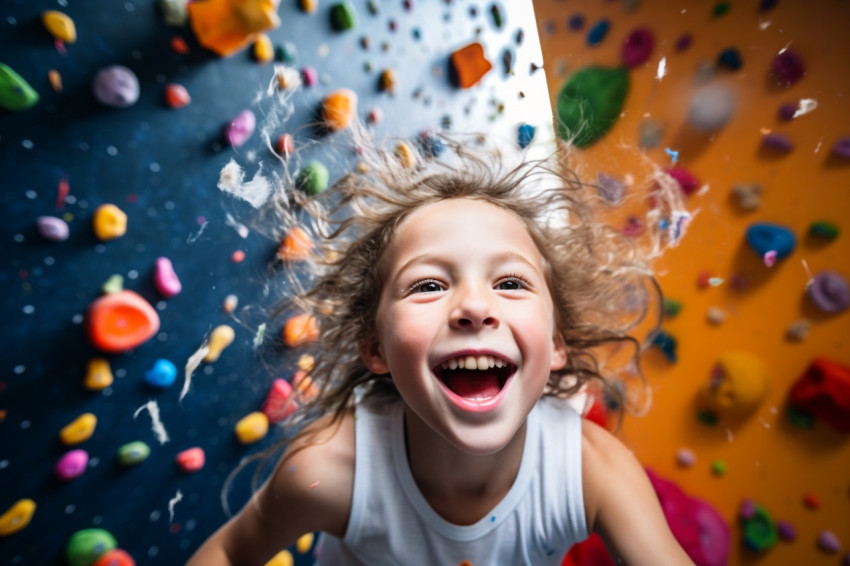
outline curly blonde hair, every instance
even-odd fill
[[[308,433],[303,426],[324,415],[332,414],[331,425],[338,424],[357,399],[398,395],[390,375],[376,375],[367,369],[360,357],[359,344],[374,333],[377,308],[384,280],[378,267],[400,224],[416,210],[437,201],[465,198],[485,201],[512,211],[521,219],[545,260],[548,286],[553,300],[557,326],[569,351],[567,366],[550,374],[544,394],[566,399],[590,383],[598,384],[609,407],[621,417],[627,404],[625,383],[635,377],[643,384],[638,357],[646,343],[632,335],[654,306],[659,315],[651,324],[650,333],[658,328],[661,305],[660,291],[647,261],[635,243],[598,217],[606,208],[597,188],[583,183],[556,157],[526,161],[509,167],[504,152],[481,149],[474,144],[445,140],[447,159],[434,157],[431,144],[416,147],[405,142],[393,149],[359,146],[358,165],[321,194],[313,197],[292,190],[294,205],[288,201],[278,208],[278,237],[297,224],[310,232],[314,247],[308,260],[282,266],[288,276],[278,290],[286,295],[276,313],[279,318],[305,312],[316,317],[320,331],[319,340],[303,348],[314,357],[309,374],[319,394],[304,403],[283,422],[285,438],[264,457]],[[616,366],[600,363],[600,352],[607,347],[611,351],[628,350],[627,363]]]

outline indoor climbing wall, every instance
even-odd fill
[[[296,374],[298,357],[282,343],[282,325],[266,325],[274,298],[265,294],[277,253],[298,253],[298,239],[283,246],[262,233],[256,211],[283,177],[284,164],[305,192],[323,191],[356,155],[342,130],[353,116],[380,139],[390,136],[440,152],[437,132],[485,132],[513,144],[552,147],[551,109],[534,15],[529,2],[308,1],[206,0],[190,4],[179,0],[11,0],[0,7],[0,161],[5,175],[2,184],[2,372],[0,378],[0,559],[3,564],[129,564],[181,564],[226,518],[220,497],[226,479],[243,458],[275,443],[275,403]],[[249,497],[250,467],[227,494],[230,507],[239,508]],[[293,550],[295,564],[311,564],[309,536]],[[296,341],[310,331],[304,324],[286,335]]]
[[[691,219],[680,245],[664,254],[655,265],[666,299],[663,332],[642,360],[652,393],[652,407],[644,417],[626,417],[621,436],[644,464],[676,490],[707,503],[731,530],[729,551],[717,550],[722,529],[705,516],[673,526],[695,540],[712,534],[714,549],[699,549],[702,564],[847,564],[850,559],[850,326],[848,279],[850,272],[850,246],[846,233],[850,203],[850,39],[848,2],[681,2],[647,1],[538,1],[535,6],[552,101],[562,120],[561,132],[575,137],[581,176],[624,202],[620,228],[638,238],[649,227],[628,212],[630,198],[640,199],[641,181],[659,170],[680,184]],[[679,497],[678,512],[688,507]]]

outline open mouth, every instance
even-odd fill
[[[434,373],[453,394],[468,401],[480,403],[494,398],[501,392],[508,380],[516,370],[516,366],[507,361],[491,355],[469,355],[458,357],[443,361],[438,367],[434,369]]]

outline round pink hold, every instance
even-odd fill
[[[628,35],[621,49],[621,57],[624,65],[631,68],[641,65],[647,61],[651,55],[654,47],[654,34],[648,28],[637,28]]]
[[[67,240],[69,236],[69,227],[66,221],[62,218],[47,216],[41,216],[36,219],[36,223],[37,229],[40,235],[47,240],[57,242]]]
[[[170,260],[165,257],[160,257],[156,259],[154,274],[154,283],[158,291],[163,297],[170,298],[175,296],[181,292],[182,286]]]
[[[309,66],[304,66],[301,71],[302,78],[304,85],[308,87],[312,87],[316,85],[318,81],[318,75],[317,71],[313,68]]]
[[[256,118],[254,114],[251,110],[246,109],[239,113],[228,125],[225,129],[225,136],[228,142],[234,147],[238,147],[244,144],[251,136],[256,126]]]
[[[89,459],[89,454],[84,450],[80,449],[76,449],[68,452],[58,461],[54,469],[56,476],[63,481],[70,481],[80,476],[85,472]]]

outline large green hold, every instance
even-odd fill
[[[329,172],[326,166],[318,161],[311,161],[305,165],[300,171],[296,183],[297,187],[305,193],[309,195],[315,195],[325,191],[329,184]]]
[[[66,560],[69,566],[90,566],[102,555],[117,547],[117,542],[113,535],[104,529],[91,528],[78,531],[71,536],[67,544],[65,551]]]
[[[15,111],[25,110],[31,107],[37,103],[39,99],[39,94],[19,75],[7,65],[0,63],[0,107]]]
[[[626,67],[610,68],[591,66],[575,72],[562,87],[557,100],[557,111],[558,119],[557,130],[560,137],[581,148],[588,147],[602,137],[613,126],[622,111],[629,88],[629,76]]]

